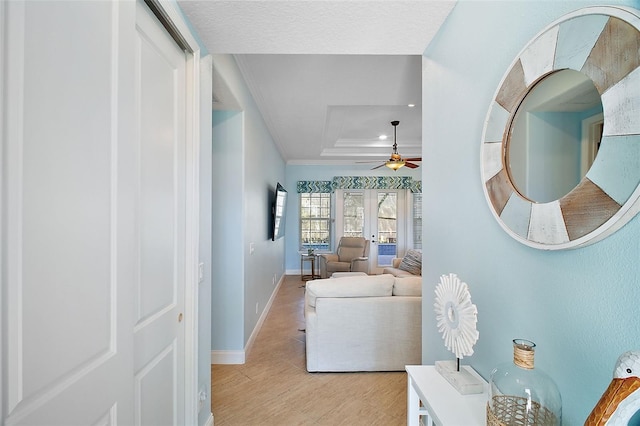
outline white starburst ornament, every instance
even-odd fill
[[[446,347],[460,359],[473,354],[473,346],[478,339],[479,334],[476,328],[477,318],[477,307],[471,303],[471,298],[467,284],[461,281],[456,274],[451,273],[447,275],[442,275],[435,291],[436,296],[434,305],[436,314],[438,331],[443,334]]]
[[[464,356],[469,356],[473,354],[473,347],[479,338],[479,334],[476,328],[477,320],[477,307],[471,303],[471,298],[467,284],[461,281],[456,274],[451,273],[447,275],[441,275],[440,281],[435,290],[436,295],[434,304],[438,330],[441,333],[447,349],[454,353],[457,361],[436,361],[436,369],[462,394],[482,393],[483,389],[482,383],[465,369],[461,370],[459,362]]]

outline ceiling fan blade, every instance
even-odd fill
[[[422,161],[422,158],[420,157],[416,157],[412,158],[404,158],[405,161]]]
[[[374,170],[379,168],[385,166],[385,163],[383,163],[377,166],[372,168],[371,170]]]
[[[406,166],[413,169],[414,168],[420,167],[419,166],[419,165],[409,162],[405,162],[405,166]]]

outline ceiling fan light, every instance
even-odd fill
[[[401,159],[399,160],[390,160],[386,161],[385,166],[395,171],[404,166],[405,165],[405,161]]]

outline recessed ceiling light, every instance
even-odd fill
[[[387,139],[387,135],[382,134],[382,135],[379,136],[379,140],[385,140]]]
[[[415,104],[408,104],[408,107],[412,108],[415,107]]]

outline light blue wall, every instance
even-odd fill
[[[581,181],[580,171],[581,161],[581,122],[578,113],[570,112],[543,112],[528,114],[530,139],[530,145],[528,149],[529,161],[527,185],[524,195],[533,200],[540,202],[549,202],[560,198],[570,192]]]
[[[280,279],[284,274],[285,239],[271,241],[270,232],[271,210],[276,184],[285,180],[285,164],[276,147],[252,98],[242,100],[247,112],[245,123],[245,173],[244,200],[245,208],[243,216],[245,234],[244,239],[245,253],[249,253],[249,244],[253,243],[255,251],[253,255],[245,254],[245,344],[253,331],[260,316]],[[259,307],[256,314],[256,303]]]
[[[423,84],[423,134],[430,135],[423,140],[423,252],[423,362],[429,364],[438,359],[451,359],[435,326],[433,289],[442,274],[453,272],[469,285],[473,302],[477,305],[479,338],[474,355],[462,361],[473,365],[486,379],[495,365],[512,359],[512,338],[527,338],[537,343],[536,366],[554,377],[563,395],[564,425],[581,425],[611,380],[614,363],[623,351],[640,348],[640,320],[637,313],[640,296],[640,218],[636,217],[615,234],[596,244],[576,250],[549,252],[533,249],[519,243],[507,235],[492,216],[483,193],[480,175],[480,142],[486,113],[500,80],[516,55],[543,28],[566,13],[597,2],[462,1],[457,4],[440,32],[426,51]],[[626,1],[619,4],[639,6],[637,1]]]
[[[287,218],[285,235],[286,245],[286,270],[288,274],[300,274],[299,237],[299,199],[296,191],[297,181],[304,180],[332,180],[334,176],[410,176],[417,180],[421,179],[420,172],[421,168],[411,169],[404,167],[395,172],[387,168],[371,170],[372,165],[286,165],[286,181],[285,188],[289,193],[287,209]]]
[[[234,60],[231,55],[214,55],[214,68],[225,81],[243,111],[213,111],[213,166],[212,317],[212,350],[223,351],[239,351],[243,350],[272,294],[284,271],[284,240],[271,241],[268,235],[271,197],[277,182],[284,182],[285,166]],[[254,246],[254,254],[249,253],[250,243]]]
[[[242,134],[243,113],[234,111],[213,111],[213,157],[215,164],[213,168],[212,199],[212,297],[211,301],[212,333],[211,350],[241,350],[244,345],[244,306],[243,302],[244,292],[244,245],[243,241],[244,231],[243,214],[243,171],[244,167]]]

